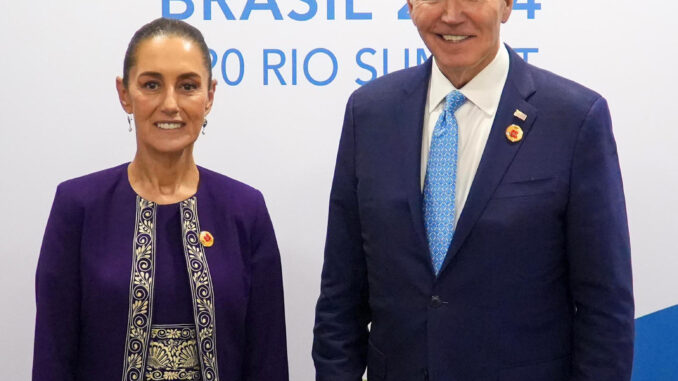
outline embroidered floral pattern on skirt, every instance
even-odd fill
[[[190,380],[197,381],[201,380],[200,361],[196,338],[196,331],[195,326],[188,324],[180,325],[152,325],[144,379],[148,381],[153,380]]]

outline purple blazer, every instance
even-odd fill
[[[161,295],[165,287],[156,288],[156,279],[174,280],[175,276],[155,261],[159,235],[166,234],[163,230],[155,231],[158,206],[137,196],[129,184],[126,164],[65,182],[59,185],[47,225],[37,269],[36,286],[37,313],[33,371],[33,380],[143,380],[147,357],[150,326],[153,321],[154,295]],[[183,243],[185,278],[187,316],[196,329],[202,380],[276,380],[287,381],[288,375],[282,281],[280,257],[272,225],[262,194],[253,188],[222,175],[199,167],[200,181],[196,195],[180,203],[181,226],[176,229]],[[200,237],[202,232],[212,233],[213,246]],[[173,300],[166,297],[164,307],[171,306]]]

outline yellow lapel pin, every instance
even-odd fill
[[[201,244],[205,247],[211,247],[214,243],[214,238],[210,232],[206,231],[201,231],[199,236]]]
[[[513,143],[515,143],[521,141],[523,137],[523,131],[518,125],[512,124],[506,130],[506,136],[509,141]]]

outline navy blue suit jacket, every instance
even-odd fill
[[[367,365],[368,380],[495,381],[622,381],[630,379],[633,351],[633,302],[629,237],[620,169],[606,101],[599,95],[575,83],[529,65],[511,51],[509,73],[492,129],[452,242],[438,278],[434,275],[425,234],[420,186],[421,135],[431,62],[388,75],[357,89],[348,101],[331,194],[328,229],[320,297],[317,305],[313,356],[319,381],[358,381]],[[508,141],[504,132],[511,123],[521,126],[525,137],[515,144]],[[524,121],[513,114],[518,109],[528,116]]]

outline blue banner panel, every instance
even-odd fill
[[[664,381],[678,380],[678,305],[645,316],[636,320],[636,332],[634,365],[632,381]]]

